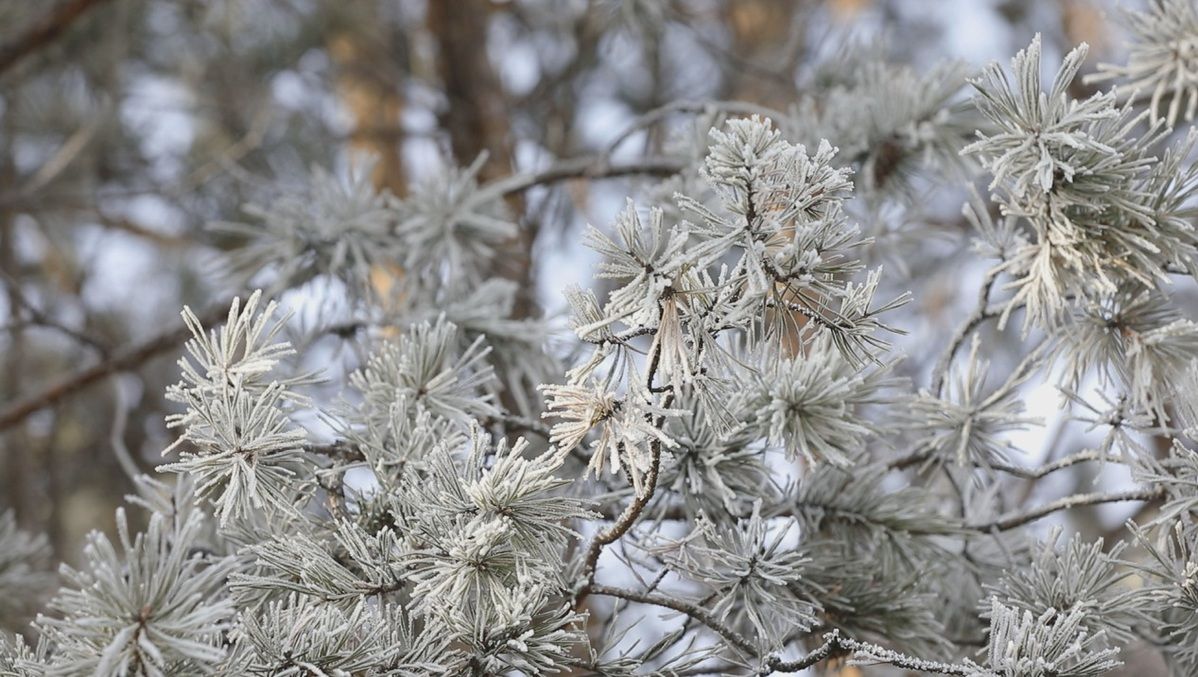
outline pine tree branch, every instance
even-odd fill
[[[944,663],[916,658],[895,652],[876,645],[857,641],[843,636],[835,629],[824,636],[824,643],[798,660],[786,661],[775,655],[768,656],[759,674],[764,676],[777,672],[798,672],[814,666],[832,656],[850,653],[861,653],[873,659],[906,669],[949,675],[969,675],[975,672],[970,666]],[[759,651],[744,635],[729,627],[707,610],[697,605],[659,593],[644,593],[606,585],[591,585],[591,593],[656,606],[676,611],[702,623],[722,637],[728,644],[750,656],[758,655]]]
[[[623,536],[637,520],[655,493],[661,465],[661,440],[655,436],[650,443],[650,466],[645,478],[645,485],[642,491],[635,496],[613,525],[597,534],[588,546],[583,568],[584,582],[575,597],[575,608],[587,596],[594,584],[598,561],[604,547],[614,542]],[[660,363],[660,353],[659,344],[654,343],[648,362],[644,385],[646,391],[651,392]],[[663,396],[663,407],[669,407],[674,395],[672,391]],[[658,416],[654,424],[659,430],[664,422],[664,416]],[[659,322],[662,310],[659,299]]]
[[[675,175],[686,167],[684,160],[665,157],[649,157],[633,162],[611,165],[601,158],[583,157],[560,161],[545,170],[518,175],[496,181],[488,186],[489,190],[501,195],[511,195],[521,193],[534,187],[553,184],[574,179],[600,179],[642,175],[666,177]]]
[[[896,652],[880,646],[843,637],[837,629],[825,634],[823,644],[802,658],[792,661],[784,661],[773,655],[767,662],[765,668],[758,674],[766,675],[776,672],[796,672],[809,668],[834,655],[841,654],[861,654],[872,661],[888,664],[904,669],[927,673],[968,676],[978,674],[978,670],[974,666],[945,663],[917,658]]]
[[[143,342],[120,351],[101,363],[78,371],[63,378],[39,392],[21,399],[0,410],[0,432],[7,430],[33,414],[112,374],[136,368],[147,360],[178,346],[191,334],[181,323],[177,328],[162,333]],[[568,160],[541,172],[521,175],[493,182],[487,189],[502,195],[518,193],[540,185],[546,185],[576,178],[595,179],[637,175],[669,176],[676,173],[684,167],[683,161],[663,158],[650,158],[640,162],[614,166],[605,165],[590,157]],[[227,312],[227,302],[213,307],[200,318],[206,324],[219,322]],[[531,428],[523,426],[530,431],[539,432]]]

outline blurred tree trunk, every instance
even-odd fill
[[[448,134],[453,154],[459,164],[470,165],[482,151],[490,154],[479,174],[480,181],[487,181],[509,175],[512,165],[509,119],[505,96],[498,78],[493,70],[487,50],[490,9],[488,0],[459,0],[452,2],[434,0],[428,7],[428,28],[437,41],[437,68],[448,104],[441,123]]]
[[[511,175],[514,165],[510,117],[507,98],[487,51],[488,29],[492,8],[488,0],[434,0],[428,6],[427,27],[437,42],[437,68],[448,104],[440,123],[448,135],[454,159],[461,166],[471,165],[484,151],[488,156],[478,175],[480,183]],[[513,314],[517,318],[533,316],[536,311],[535,291],[533,287],[532,250],[537,234],[535,225],[524,218],[524,202],[520,196],[512,195],[506,200],[521,227],[516,237],[503,245],[496,259],[496,275],[516,282],[519,289]]]
[[[349,140],[350,150],[376,160],[371,179],[376,189],[404,197],[408,191],[408,179],[403,154],[404,137],[402,116],[403,110],[402,88],[407,71],[405,64],[393,64],[394,56],[390,36],[379,14],[379,5],[373,2],[364,2],[354,8],[346,26],[338,27],[327,39],[327,50],[336,68],[335,90],[353,119]],[[372,272],[373,285],[381,298],[388,298],[395,283],[404,273],[397,264],[376,267]],[[390,66],[396,66],[396,77],[389,79]]]
[[[386,76],[388,69],[380,67],[391,59],[387,32],[381,28],[385,25],[376,15],[378,7],[373,3],[362,3],[353,27],[336,30],[327,40],[328,53],[336,68],[335,89],[354,121],[350,137],[350,149],[378,158],[371,177],[375,186],[401,196],[407,193],[407,176],[402,153],[403,135],[402,119],[403,103],[401,92],[402,82],[389,81]]]
[[[797,20],[807,3],[790,0],[742,0],[724,5],[723,23],[730,28],[730,67],[751,77],[739,77],[727,78],[732,88],[727,97],[736,100],[751,101],[783,110],[793,102],[795,91],[793,84],[785,74],[802,52],[803,46],[801,26]]]

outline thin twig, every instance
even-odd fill
[[[676,598],[657,593],[645,593],[599,584],[594,584],[589,587],[592,594],[617,598],[639,603],[652,605],[673,610],[686,615],[697,620],[718,634],[734,647],[749,655],[755,655],[758,649],[741,634],[723,623],[707,610],[701,607]]]
[[[620,145],[638,131],[654,125],[674,113],[709,114],[719,112],[735,114],[756,115],[777,120],[785,119],[785,113],[757,104],[735,101],[673,101],[648,111],[631,122],[609,142],[602,154],[603,159],[610,158]]]
[[[524,432],[534,434],[544,439],[548,440],[550,436],[550,427],[538,421],[507,412],[501,412],[487,420],[503,424],[509,433],[514,432]]]
[[[1119,463],[1127,462],[1123,457],[1109,454],[1094,450],[1083,450],[1049,463],[1030,468],[1011,464],[991,464],[991,468],[1020,478],[1032,480],[1041,478],[1056,471],[1067,468],[1080,463],[1092,461]]]
[[[109,349],[103,342],[87,334],[83,331],[73,329],[50,317],[30,302],[21,289],[20,281],[6,272],[0,270],[0,277],[5,281],[10,299],[19,307],[13,310],[24,309],[28,315],[28,319],[15,324],[0,328],[6,331],[11,331],[28,326],[34,326],[56,331],[74,340],[91,348],[102,358],[107,357]]]
[[[1026,511],[1007,515],[986,523],[967,525],[969,529],[985,532],[1010,530],[1043,518],[1053,513],[1078,507],[1118,502],[1137,501],[1147,501],[1161,498],[1164,494],[1163,488],[1155,487],[1108,493],[1091,493],[1070,495]]]
[[[660,176],[671,176],[681,171],[685,166],[684,160],[672,158],[646,158],[636,162],[611,165],[593,157],[584,157],[570,160],[564,160],[549,168],[538,172],[517,175],[494,182],[487,189],[501,195],[512,195],[520,193],[537,186],[553,184],[572,179],[599,179],[641,175]]]
[[[661,453],[661,440],[655,436],[650,443],[650,466],[646,475],[644,489],[637,494],[621,514],[614,524],[597,534],[589,544],[584,562],[583,583],[575,595],[575,606],[582,602],[593,587],[599,558],[605,546],[614,542],[623,536],[637,520],[655,493],[660,469]],[[645,390],[651,393],[660,361],[659,345],[655,342],[650,352],[645,378]],[[663,407],[668,407],[674,398],[672,391],[662,397]],[[660,428],[664,421],[664,414],[652,422],[654,426]],[[664,312],[659,301],[659,313]]]
[[[987,319],[997,315],[988,313],[989,297],[998,275],[997,269],[991,269],[986,274],[978,293],[978,300],[973,312],[962,324],[958,329],[940,357],[932,373],[931,392],[937,395],[941,394],[948,371],[957,352],[966,339]]]

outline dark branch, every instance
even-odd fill
[[[111,375],[138,368],[149,360],[163,353],[174,350],[190,336],[190,331],[182,324],[137,344],[116,352],[112,357],[62,378],[39,392],[12,403],[0,411],[0,433],[23,421],[26,417],[63,399]],[[223,302],[206,310],[199,318],[204,325],[218,323],[228,314],[228,302]]]
[[[26,57],[52,43],[74,23],[91,9],[104,3],[109,0],[69,0],[50,11],[21,35],[11,42],[0,47],[0,74],[4,73],[16,65]]]
[[[933,369],[931,391],[933,395],[940,395],[949,370],[956,354],[967,337],[973,333],[985,320],[991,317],[995,317],[999,314],[988,310],[989,298],[998,275],[997,270],[990,270],[986,274],[978,293],[977,304],[974,311],[962,324],[955,333]]]
[[[724,624],[706,609],[679,599],[656,593],[644,593],[598,584],[594,584],[589,587],[592,594],[618,598],[634,602],[667,608],[689,616],[702,623],[721,636],[732,646],[749,655],[755,655],[758,649],[738,632]]]
[[[1161,498],[1164,493],[1162,488],[1142,488],[1123,492],[1078,494],[1064,497],[1027,511],[1008,515],[986,523],[968,525],[970,529],[986,532],[995,531],[1006,531],[1043,518],[1052,513],[1077,507],[1119,502],[1136,501],[1146,501]]]

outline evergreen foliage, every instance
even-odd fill
[[[963,67],[952,64],[922,75],[869,54],[826,67],[813,83],[827,93],[772,119],[754,115],[719,120],[684,175],[585,234],[603,287],[567,290],[569,332],[555,332],[550,319],[511,319],[516,291],[497,271],[501,245],[520,232],[503,197],[528,176],[487,181],[478,164],[449,170],[403,198],[376,189],[363,172],[347,183],[318,168],[302,190],[245,210],[253,223],[223,226],[243,240],[227,260],[239,280],[281,291],[333,281],[361,332],[362,355],[349,372],[304,370],[320,356],[262,291],[234,301],[219,327],[183,310],[191,337],[167,397],[180,408],[167,422],[179,434],[165,461],[116,516],[117,542],[97,532],[25,637],[2,635],[0,675],[766,674],[799,671],[834,659],[919,672],[994,677],[1087,677],[1109,674],[1137,641],[1158,646],[1178,677],[1198,670],[1198,455],[1194,451],[1198,389],[1198,328],[1169,291],[1171,282],[1198,274],[1193,139],[1164,126],[1192,114],[1197,93],[1160,41],[1197,41],[1192,6],[1164,0],[1134,20],[1138,38],[1130,64],[1106,72],[1157,86],[1147,107],[1108,92],[1073,98],[1086,47],[1069,52],[1050,83],[1041,82],[1041,40],[972,80],[976,112],[965,104]],[[930,177],[987,183],[994,194],[966,205],[980,254],[992,260],[976,307],[929,374],[903,367],[899,309],[914,299],[885,281],[877,237],[857,223],[880,206],[910,211],[920,182]],[[1057,379],[1079,421],[1111,428],[1105,443],[1028,468],[1011,434],[1040,420],[1024,401],[1031,378]],[[1091,461],[1131,466],[1134,490],[1077,494],[1035,509],[1009,503],[1000,489]],[[1156,508],[1118,544],[1037,532],[1031,524],[1062,509],[1123,500],[1153,501]],[[0,519],[0,618],[46,591],[44,540],[19,531],[8,516]],[[1023,314],[1018,360],[1004,371],[982,322]],[[1139,440],[1147,433],[1170,441],[1170,454],[1158,459]],[[1077,394],[1090,378],[1100,384],[1104,405]]]

